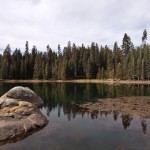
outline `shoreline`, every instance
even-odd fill
[[[85,79],[69,80],[38,80],[34,79],[36,80],[32,79],[34,80],[30,79],[32,80],[0,80],[1,83],[88,83],[103,84],[150,84],[150,80],[114,80],[110,79],[104,80],[92,79],[88,80],[90,79]]]

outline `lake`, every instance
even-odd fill
[[[127,96],[150,96],[150,85],[118,85],[96,84],[88,84],[54,83],[31,83],[22,84],[20,83],[15,84],[13,83],[0,83],[0,96],[6,92],[11,88],[18,85],[30,87],[33,90],[44,100],[44,105],[41,109],[42,113],[47,117],[49,121],[48,125],[39,131],[25,138],[18,142],[10,143],[0,146],[1,150],[64,150],[150,150],[150,120],[139,117],[129,118],[124,118],[120,113],[116,116],[110,112],[109,114],[104,112],[96,116],[92,116],[91,114],[72,109],[72,102],[80,104],[88,102],[93,102],[98,99],[103,98],[111,98]]]

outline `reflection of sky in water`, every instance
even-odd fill
[[[117,86],[99,85],[91,84],[93,85],[69,84],[64,86],[60,85],[52,84],[54,85],[46,84],[35,84],[37,85],[30,84],[26,84],[39,94],[45,101],[45,106],[41,109],[43,113],[49,120],[49,124],[42,130],[28,137],[23,140],[16,143],[10,144],[5,145],[0,147],[0,149],[5,150],[20,150],[18,149],[32,150],[36,149],[37,150],[45,149],[54,150],[96,150],[121,150],[119,149],[128,150],[142,150],[144,149],[149,150],[150,146],[149,140],[150,138],[150,122],[148,119],[143,122],[142,118],[137,117],[130,120],[127,116],[123,119],[120,113],[115,121],[113,114],[108,114],[107,116],[102,113],[102,117],[99,113],[96,119],[91,119],[91,115],[86,113],[82,117],[81,112],[72,113],[70,105],[72,101],[79,101],[75,98],[80,98],[79,102],[84,102],[84,97],[87,100],[103,97],[109,97],[129,95],[137,95],[139,90],[139,95],[150,95],[149,91],[150,91],[149,86],[144,87],[138,86]],[[15,84],[3,85],[1,89],[6,91]],[[146,134],[144,134],[145,128],[146,124]],[[89,91],[93,92],[88,94]]]

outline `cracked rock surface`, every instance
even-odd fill
[[[43,102],[43,100],[34,92],[30,89],[25,87],[18,86],[20,87],[15,87],[10,90],[2,96],[0,98],[0,145],[5,141],[13,139],[20,136],[22,137],[25,136],[31,132],[32,132],[37,129],[44,126],[48,123],[48,121],[44,115],[42,114],[38,108],[40,106],[42,106]]]

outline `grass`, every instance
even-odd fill
[[[99,84],[97,83],[113,84],[150,84],[150,80],[118,80],[108,79],[104,80],[94,79],[79,79],[75,80],[1,80],[0,82],[9,83],[95,83]]]

